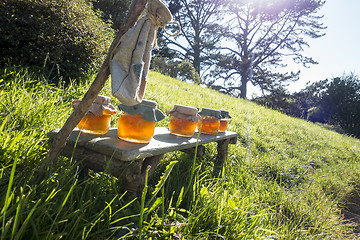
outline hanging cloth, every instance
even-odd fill
[[[156,37],[156,32],[159,27],[163,28],[172,21],[172,16],[169,10],[161,0],[149,0],[147,8],[147,14],[138,21],[135,26],[130,29],[123,35],[117,48],[114,50],[112,59],[110,65],[111,79],[112,95],[125,105],[132,106],[140,103],[144,97],[151,57],[151,53]]]

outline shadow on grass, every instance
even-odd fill
[[[353,233],[358,234],[359,237],[360,235],[360,194],[358,190],[355,192],[351,193],[343,199],[343,207],[340,209],[343,216],[345,222],[349,222],[353,224],[354,224],[354,226]],[[357,189],[359,189],[359,185]]]

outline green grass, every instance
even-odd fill
[[[148,181],[142,198],[132,199],[120,192],[119,180],[104,173],[89,172],[91,176],[83,181],[79,180],[79,167],[69,159],[62,157],[42,181],[36,178],[36,172],[48,149],[46,133],[54,128],[60,128],[71,113],[70,99],[81,98],[90,84],[53,87],[46,84],[46,79],[29,73],[24,69],[9,69],[0,70],[0,219],[2,239],[116,239],[127,234],[128,239],[342,239],[351,237],[352,224],[343,220],[341,209],[348,206],[350,200],[358,197],[359,180],[360,141],[302,120],[289,117],[276,111],[270,110],[247,101],[224,95],[209,89],[179,81],[154,72],[150,73],[145,98],[157,101],[160,109],[166,113],[175,103],[228,110],[232,116],[229,129],[238,133],[238,143],[230,146],[228,158],[222,177],[213,175],[214,161],[216,157],[216,144],[208,144],[205,156],[196,160],[191,155],[179,152],[167,153],[155,173]],[[101,93],[111,97],[111,90],[109,81]],[[157,125],[166,127],[170,121],[168,116]],[[119,112],[112,118],[112,126],[116,128]],[[113,97],[114,106],[120,103]]]

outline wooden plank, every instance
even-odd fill
[[[77,145],[98,153],[118,159],[122,161],[130,161],[147,157],[155,156],[170,152],[192,148],[196,146],[197,142],[197,132],[190,138],[181,137],[170,134],[168,128],[164,127],[156,127],[154,136],[151,141],[147,144],[132,143],[124,141],[118,138],[116,128],[111,128],[106,135],[94,135],[81,132],[77,129],[73,130],[68,140],[67,144],[71,146]],[[202,145],[208,143],[221,141],[227,139],[231,139],[231,142],[236,142],[237,133],[228,131],[224,133],[219,133],[216,135],[212,135],[200,134],[199,137],[198,145]],[[51,139],[56,135],[59,129],[55,129],[47,134]]]

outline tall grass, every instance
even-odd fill
[[[158,107],[165,112],[178,103],[196,106],[229,110],[232,116],[229,130],[237,132],[239,136],[236,146],[230,145],[228,159],[222,176],[214,174],[214,162],[216,158],[216,144],[208,144],[204,158],[196,158],[185,153],[175,152],[166,155],[152,177],[148,179],[142,197],[134,199],[119,191],[119,181],[105,173],[91,172],[87,179],[79,179],[79,165],[62,156],[43,181],[36,178],[36,171],[48,148],[46,133],[53,128],[60,128],[71,112],[70,99],[82,97],[90,84],[62,86],[49,86],[43,78],[33,75],[25,70],[3,69],[0,78],[0,162],[2,167],[0,174],[0,208],[1,238],[7,239],[117,239],[121,237],[129,239],[344,239],[351,231],[351,224],[344,222],[340,211],[350,197],[358,193],[360,146],[359,140],[336,133],[305,121],[288,117],[278,112],[266,109],[249,102],[220,94],[208,89],[186,83],[152,72],[150,76],[145,98],[158,101]],[[100,94],[111,96],[110,87],[108,83]],[[168,117],[157,125],[168,126]],[[119,113],[113,119],[111,126],[115,127]],[[118,105],[117,100],[113,98],[113,104]]]

